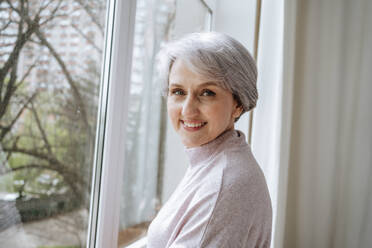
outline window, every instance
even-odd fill
[[[84,4],[88,1],[66,0],[61,6],[59,1],[0,1],[0,40],[8,44],[0,46],[0,122],[0,247],[81,247],[85,247],[88,228],[91,185],[98,103],[98,97],[102,59],[104,22],[100,17],[106,13],[106,1],[97,1],[100,5]],[[95,36],[96,43],[85,44],[86,37],[81,33],[73,39],[80,51],[89,46],[89,57],[71,50],[65,43],[76,33],[75,28],[84,29],[90,27]],[[80,19],[85,21],[83,25],[72,27],[69,16],[73,11],[74,3],[80,6]],[[40,11],[40,19],[35,15]],[[62,36],[65,42],[59,41]],[[65,29],[61,33],[61,25]],[[36,21],[40,26],[33,25]],[[16,47],[21,49],[19,53]]]

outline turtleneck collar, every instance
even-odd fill
[[[203,145],[196,147],[189,148],[185,148],[185,151],[188,157],[190,162],[190,166],[192,167],[209,160],[213,156],[217,154],[227,148],[235,147],[241,145],[247,145],[244,133],[238,130],[232,129],[226,131],[219,136],[215,139]]]

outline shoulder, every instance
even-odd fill
[[[226,149],[222,152],[219,159],[224,162],[223,179],[223,188],[227,189],[238,190],[244,190],[241,193],[247,192],[247,189],[252,190],[256,190],[266,192],[267,188],[266,180],[262,170],[253,155],[249,146],[245,144],[245,146],[234,147]]]
[[[223,244],[236,244],[236,247],[250,247],[255,246],[263,241],[266,245],[258,245],[258,247],[267,247],[270,241],[272,218],[272,211],[271,202],[265,178],[261,170],[249,149],[243,147],[242,149],[227,149],[220,154],[216,158],[224,167],[221,179],[220,190],[207,226],[206,226],[201,243],[201,247],[229,247]]]
[[[268,196],[268,190],[266,180],[264,174],[253,155],[249,146],[247,145],[237,146],[227,147],[223,150],[217,153],[210,162],[209,169],[207,177],[209,182],[215,186],[219,185],[219,190],[222,191],[239,194],[240,196],[252,194],[252,193],[256,196],[260,196],[260,194]]]
[[[241,215],[240,216],[237,221],[249,222],[256,221],[267,221],[271,223],[272,211],[271,201],[265,177],[261,169],[250,150],[249,146],[243,146],[226,149],[220,155],[219,161],[224,164],[224,167],[221,178],[220,190],[216,205],[216,212],[221,211],[222,215],[225,211],[234,212]]]

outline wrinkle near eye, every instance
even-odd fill
[[[201,94],[203,96],[214,96],[217,94],[213,91],[208,89],[204,89]]]
[[[169,90],[170,95],[174,95],[179,96],[185,95],[185,91],[182,89],[178,88],[174,88]]]

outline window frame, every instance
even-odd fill
[[[87,247],[91,248],[96,247],[116,247],[118,242],[118,234],[120,207],[120,198],[124,160],[125,130],[127,121],[129,88],[130,82],[133,45],[136,7],[136,0],[116,1],[118,0],[109,0],[106,21],[104,63],[102,69],[102,74],[100,94],[100,107],[98,115],[96,135],[95,161],[93,171],[90,208]]]

